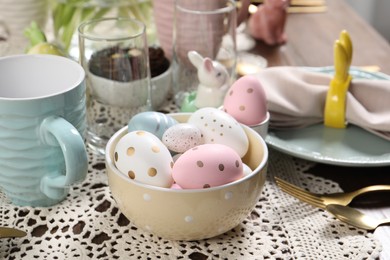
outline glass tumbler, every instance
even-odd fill
[[[83,22],[78,28],[79,36],[80,62],[86,72],[87,92],[87,144],[95,153],[104,154],[106,143],[113,134],[128,123],[131,117],[136,114],[151,109],[150,72],[149,66],[148,47],[144,24],[136,19],[126,18],[105,18]]]
[[[206,85],[207,89],[207,82],[218,82],[218,76],[220,71],[215,71],[205,70],[206,74],[210,71],[209,75],[205,76],[203,72],[199,73],[202,65],[195,65],[188,56],[189,51],[196,51],[203,59],[208,58],[223,65],[228,74],[228,80],[221,91],[227,91],[226,84],[231,85],[236,77],[236,61],[237,57],[236,44],[236,35],[237,17],[235,1],[231,0],[200,0],[196,1],[190,0],[175,0],[175,8],[173,34],[173,85],[174,97],[177,105],[181,106],[185,100],[192,93],[198,89],[200,84]],[[222,86],[212,86],[217,89]],[[210,90],[210,94],[216,91]],[[224,95],[220,93],[221,99]],[[215,72],[215,76],[210,75]]]

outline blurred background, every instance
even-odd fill
[[[369,23],[386,38],[389,43],[390,41],[390,18],[389,14],[390,8],[390,0],[346,0],[356,11],[358,13]]]

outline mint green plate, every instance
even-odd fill
[[[271,147],[287,154],[300,158],[312,161],[333,165],[363,167],[386,166],[390,165],[390,142],[354,125],[348,125],[346,129],[338,129],[326,127],[322,124],[318,124],[302,129],[278,130],[270,129],[266,139],[267,144]],[[382,73],[374,72],[367,72],[351,67],[350,72],[353,78],[390,80],[390,76]],[[322,67],[320,68],[307,68],[314,71],[333,74],[333,67]]]

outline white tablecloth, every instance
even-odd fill
[[[218,237],[200,241],[189,242],[165,240],[140,230],[125,218],[118,209],[110,193],[103,159],[90,154],[89,172],[85,181],[73,186],[66,200],[55,206],[47,208],[18,207],[10,204],[4,196],[1,197],[0,216],[0,226],[12,226],[27,231],[27,237],[0,240],[0,259],[19,259],[24,257],[30,259],[170,259],[321,259],[373,259],[379,256],[382,246],[371,234],[344,224],[322,210],[300,202],[279,190],[272,177],[278,176],[302,187],[309,187],[311,191],[325,192],[341,191],[336,183],[304,173],[312,164],[306,161],[295,159],[271,150],[267,180],[260,199],[250,216],[236,228]]]

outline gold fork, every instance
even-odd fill
[[[313,193],[305,190],[283,180],[275,176],[275,181],[282,191],[296,198],[313,206],[318,207],[322,209],[326,209],[326,206],[330,204],[347,205],[356,197],[364,193],[378,191],[390,191],[390,185],[375,185],[366,187],[350,192],[344,193],[320,194]]]

